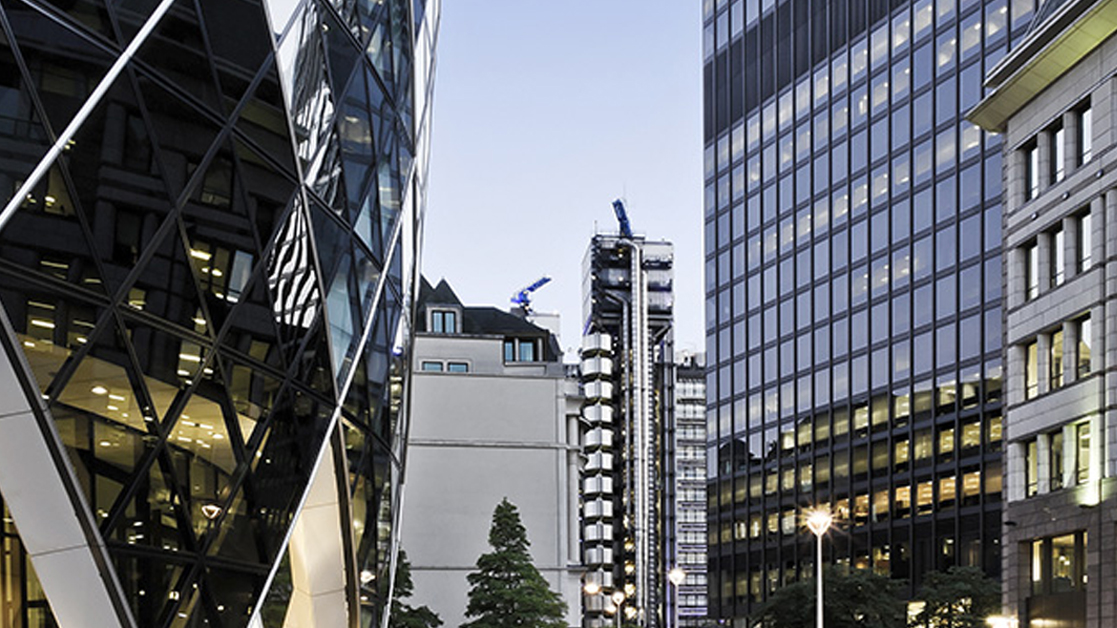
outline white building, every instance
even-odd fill
[[[464,306],[444,280],[433,289],[424,282],[419,301],[414,350],[409,460],[405,488],[402,544],[412,564],[415,592],[412,603],[429,605],[450,628],[463,623],[469,586],[466,579],[480,555],[490,550],[488,536],[493,510],[504,496],[517,506],[527,529],[533,563],[568,605],[567,624],[580,624],[580,568],[578,516],[580,404],[577,381],[566,377],[557,340],[549,331],[528,321],[522,313],[509,313],[493,307]]]

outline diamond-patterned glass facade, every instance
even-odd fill
[[[295,565],[285,549],[315,473],[335,473],[345,553],[347,613],[366,626],[378,621],[390,571],[404,434],[409,325],[424,188],[438,0],[78,0],[1,0],[0,5],[0,181],[0,304],[7,319],[4,343],[46,433],[57,433],[73,471],[59,460],[59,473],[72,478],[95,526],[89,544],[105,546],[104,579],[114,581],[121,624],[145,627],[283,625]]]

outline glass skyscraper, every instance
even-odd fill
[[[981,98],[983,76],[1026,30],[1035,8],[1030,0],[705,0],[704,11],[705,268],[707,308],[710,617],[741,620],[776,588],[813,574],[814,546],[802,513],[816,506],[831,508],[838,521],[825,542],[825,561],[906,579],[909,595],[919,586],[924,572],[972,564],[999,576],[1002,476],[1001,145],[962,117]]]
[[[11,0],[0,6],[0,356],[0,492],[3,496],[0,625],[162,626],[378,625],[391,585],[407,407],[407,361],[426,162],[438,0],[141,0],[137,2]]]

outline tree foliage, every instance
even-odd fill
[[[405,551],[400,549],[396,564],[394,591],[389,617],[388,628],[436,628],[444,624],[439,616],[426,605],[415,607],[403,602],[405,598],[410,598],[414,591],[414,586],[411,574],[411,566]]]
[[[548,584],[533,564],[528,550],[529,542],[517,508],[504,497],[494,512],[488,541],[493,550],[479,557],[476,571],[466,576],[470,586],[466,616],[473,619],[463,624],[461,628],[565,628],[566,605],[558,594],[550,590]]]
[[[828,628],[903,628],[905,624],[905,606],[896,593],[901,583],[862,569],[848,572],[826,567],[823,580],[824,625]],[[753,628],[814,628],[816,620],[816,583],[812,578],[780,588],[759,607],[754,615]]]
[[[980,568],[968,567],[950,567],[946,572],[931,572],[927,574],[916,598],[925,602],[925,607],[912,619],[911,628],[983,628],[986,624],[986,618],[1000,612],[1000,588],[997,582],[987,577]]]

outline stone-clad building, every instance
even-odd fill
[[[1003,534],[1003,588],[1005,615],[1024,627],[1099,628],[1117,623],[1117,537],[1115,429],[1117,425],[1117,168],[1113,131],[1117,61],[1117,1],[1072,0],[1043,3],[1027,36],[988,74],[986,98],[968,115],[973,122],[1004,135],[1004,250],[1006,499]]]

